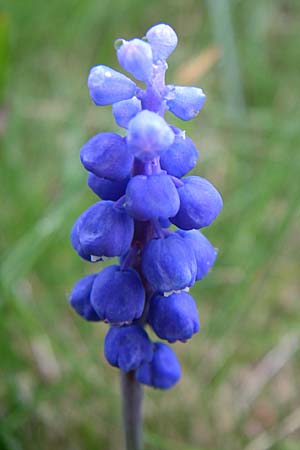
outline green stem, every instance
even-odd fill
[[[143,450],[142,435],[142,404],[143,392],[142,387],[139,382],[136,381],[134,377],[134,372],[125,373],[121,371],[121,386],[122,406],[122,410],[126,450]]]

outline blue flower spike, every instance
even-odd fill
[[[179,381],[181,374],[180,364],[172,348],[164,343],[151,341],[144,328],[151,327],[157,337],[170,343],[187,341],[201,329],[195,299],[188,292],[195,282],[204,278],[213,267],[217,254],[216,249],[199,230],[210,225],[217,217],[223,207],[222,197],[214,186],[204,178],[187,174],[197,166],[199,153],[196,145],[183,131],[165,120],[166,109],[184,121],[195,118],[205,103],[205,94],[200,87],[165,85],[166,60],[177,46],[178,39],[174,30],[167,24],[161,23],[152,26],[146,33],[145,38],[128,40],[120,39],[115,42],[118,62],[129,76],[104,65],[93,66],[87,78],[91,100],[98,106],[112,105],[112,113],[117,126],[123,129],[122,135],[108,131],[96,134],[83,145],[80,152],[81,163],[88,172],[87,185],[99,198],[77,218],[71,231],[71,244],[80,257],[86,261],[97,263],[118,256],[119,264],[111,264],[79,280],[74,286],[69,299],[71,306],[84,320],[111,324],[104,341],[104,354],[108,363],[145,385],[161,389],[169,389]],[[139,88],[130,76],[144,84]]]

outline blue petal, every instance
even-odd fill
[[[145,221],[157,218],[167,219],[167,218],[175,216],[179,208],[179,197],[176,189],[170,177],[163,173],[148,176],[142,175],[138,175],[132,178],[128,184],[126,191],[126,209],[131,216],[140,221]]]
[[[132,119],[142,110],[141,102],[138,98],[134,97],[133,98],[119,102],[113,104],[112,110],[116,122],[120,127],[127,128],[130,121]]]
[[[203,178],[195,176],[190,176],[182,179],[184,185],[177,189],[180,197],[180,208],[177,214],[174,218],[171,218],[171,222],[180,228],[187,230],[201,228],[210,225],[222,209],[223,204],[221,195],[209,181]]]
[[[178,117],[183,120],[189,120],[195,117],[203,106],[205,101],[206,97],[202,89],[197,87],[192,87],[178,86],[168,85],[169,91],[166,97],[166,102],[168,107],[170,111]]]
[[[115,265],[111,265],[100,272],[94,282],[91,294],[91,304],[101,319],[109,322],[113,324],[119,324],[130,323],[141,316],[144,308],[145,300],[145,291],[140,277],[137,271],[131,268],[124,270],[120,270],[120,266]]]
[[[165,60],[173,51],[176,48],[178,40],[177,36],[175,32],[169,25],[161,23],[154,26],[150,28],[146,34],[146,37],[152,49],[153,57],[154,61],[161,60]]]
[[[130,73],[137,79],[144,82],[149,82],[152,76],[152,65],[153,63],[151,46],[146,42],[140,39],[134,39],[129,41],[121,40],[116,41],[117,49],[117,56],[120,64],[124,69]]]
[[[180,136],[176,136],[173,144],[162,154],[160,159],[161,167],[166,170],[169,174],[179,178],[185,175],[194,168],[197,162],[198,156],[198,151],[190,137]]]
[[[81,149],[80,154],[81,161],[85,169],[95,174],[96,176],[106,178],[113,180],[120,181],[128,177],[132,167],[133,159],[132,155],[127,146],[124,138],[113,132],[103,132],[105,133],[100,133],[91,138]]]
[[[153,159],[158,156],[170,146],[173,142],[175,137],[173,132],[164,119],[155,113],[147,110],[144,110],[136,115],[130,122],[128,127],[127,142],[128,146],[134,155],[136,157],[144,161],[148,161]]]
[[[172,387],[179,381],[181,374],[181,368],[175,353],[170,347],[162,343],[155,343],[154,348],[154,353],[152,361],[147,363],[143,363],[137,370],[135,373],[135,378],[141,383],[160,389],[167,389]]]
[[[91,98],[97,106],[103,106],[131,98],[135,94],[137,87],[133,81],[121,73],[116,71],[109,67],[103,65],[99,65],[91,68],[88,78],[88,86]]]
[[[123,327],[114,326],[110,328],[105,338],[104,347],[104,353],[107,360],[111,365],[119,368],[123,371],[126,372],[137,369],[142,363],[151,361],[153,354],[153,346],[144,329],[138,325],[132,325],[128,326],[121,326]]]
[[[91,274],[84,277],[77,282],[74,287],[70,295],[70,304],[78,314],[88,321],[98,321],[101,320],[91,305],[90,300],[90,296],[93,284],[97,274]]]
[[[110,200],[115,201],[125,194],[127,183],[128,185],[129,178],[125,178],[124,180],[118,181],[113,181],[103,178],[98,177],[92,173],[89,173],[87,183],[91,190],[104,200]]]
[[[185,341],[190,338],[191,338],[194,333],[198,332],[200,327],[197,308],[193,297],[184,292],[179,293],[175,293],[167,297],[156,295],[151,298],[148,319],[148,321],[157,335],[157,336],[170,342],[174,342],[178,340]]]

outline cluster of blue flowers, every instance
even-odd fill
[[[102,199],[91,206],[76,220],[71,233],[71,242],[77,253],[86,260],[95,262],[118,256],[120,263],[108,266],[98,273],[85,276],[74,286],[70,298],[71,306],[86,320],[107,322],[110,327],[105,339],[104,352],[108,362],[126,372],[133,371],[137,381],[163,390],[172,386],[180,379],[180,366],[174,351],[165,343],[151,341],[144,327],[149,324],[159,338],[168,342],[185,341],[198,331],[200,326],[195,300],[188,293],[190,287],[208,273],[216,258],[216,251],[208,240],[198,229],[210,225],[222,208],[222,198],[213,185],[205,179],[197,176],[184,176],[197,164],[198,152],[192,140],[181,130],[167,123],[163,113],[168,110],[181,119],[188,120],[195,117],[204,104],[205,96],[201,88],[165,85],[166,59],[177,46],[177,35],[171,27],[165,24],[159,24],[150,28],[143,39],[121,40],[116,41],[117,58],[122,68],[146,85],[144,89],[123,74],[103,65],[92,67],[88,79],[88,88],[93,102],[100,106],[111,104],[115,122],[127,131],[125,137],[110,131],[93,136],[82,148],[80,155],[82,164],[88,172],[88,186]]]

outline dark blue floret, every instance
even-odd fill
[[[162,169],[165,169],[169,174],[179,178],[185,175],[194,168],[197,162],[198,156],[198,151],[193,142],[189,137],[181,136],[180,135],[175,137],[174,143],[161,155],[160,162]]]
[[[121,271],[120,266],[115,265],[111,265],[100,272],[94,282],[91,295],[91,304],[101,319],[114,324],[119,324],[130,323],[141,316],[144,308],[145,300],[145,291],[140,276],[134,269],[130,268]]]
[[[80,154],[81,161],[85,169],[93,173],[98,177],[107,178],[114,181],[120,181],[128,177],[131,171],[133,161],[133,157],[126,144],[125,139],[115,133],[109,132],[100,133],[91,138],[81,149]]]
[[[190,242],[196,258],[197,266],[197,273],[196,280],[201,280],[209,271],[213,265],[216,259],[217,255],[217,251],[210,242],[201,232],[196,230],[192,230],[188,231],[178,230],[177,233],[185,239]]]
[[[128,99],[135,95],[137,88],[134,82],[123,74],[112,69],[112,68],[103,65],[99,65],[92,68],[88,77],[88,86],[91,98],[97,106],[102,106]]]
[[[120,64],[124,69],[130,73],[137,79],[144,82],[149,82],[152,76],[152,72],[153,70],[152,65],[153,63],[151,46],[146,42],[140,39],[134,39],[129,41],[121,40],[116,40],[117,52],[117,56]]]
[[[194,333],[198,332],[200,327],[197,308],[193,297],[184,292],[179,293],[175,293],[167,297],[159,295],[152,297],[149,310],[148,321],[157,335],[157,336],[170,342],[181,341],[185,341],[190,338],[191,338]]]
[[[144,110],[136,115],[130,122],[128,126],[127,143],[133,155],[143,161],[149,161],[156,157],[160,156],[173,142],[175,137],[173,132],[164,119],[153,112],[146,110]]]
[[[132,119],[140,112],[142,107],[141,102],[137,97],[133,97],[132,99],[126,100],[121,101],[114,104],[112,109],[114,117],[116,122],[120,127],[127,128],[130,121]]]
[[[137,370],[135,373],[136,380],[146,385],[161,389],[167,389],[172,387],[179,381],[181,374],[181,368],[175,353],[170,347],[162,343],[154,343],[154,353],[152,361],[147,363],[143,363]]]
[[[124,180],[118,181],[113,181],[103,178],[98,177],[92,173],[89,173],[87,181],[88,186],[101,198],[104,200],[110,200],[115,201],[125,194],[127,183],[128,185],[129,178],[125,178]]]
[[[90,298],[92,287],[97,274],[91,274],[84,277],[77,282],[74,287],[70,295],[70,304],[78,314],[88,321],[99,321],[100,319],[94,309],[91,305]]]
[[[137,369],[142,363],[151,361],[153,357],[153,345],[144,329],[138,325],[133,325],[129,326],[114,326],[110,328],[105,338],[104,347],[104,353],[107,360],[111,365],[119,368],[123,371],[126,372]]]
[[[198,229],[210,225],[217,216],[221,210],[223,205],[222,198],[214,186],[207,180],[203,178],[195,176],[190,176],[181,180],[185,184],[177,189],[180,197],[180,208],[176,216],[170,220],[171,222],[180,228],[185,230]]]
[[[179,209],[179,197],[176,189],[170,177],[162,172],[161,173],[147,176],[145,175],[138,175],[132,178],[128,184],[126,191],[126,209],[131,216],[140,221],[145,221],[157,218],[167,219],[167,218],[175,216]]]
[[[134,228],[133,220],[126,212],[123,208],[115,208],[113,201],[103,201],[96,203],[90,207],[77,219],[75,231],[72,231],[72,243],[75,249],[80,255],[89,255],[91,261],[94,255],[100,259],[104,256],[106,257],[121,256],[129,250],[133,236]]]
[[[85,213],[78,217],[73,226],[70,235],[70,240],[73,247],[80,257],[88,261],[91,261],[91,256],[82,246],[79,237],[79,231],[85,218]]]
[[[148,242],[145,247],[142,254],[142,271],[147,280],[155,291],[162,292],[169,292],[175,290],[181,290],[193,285],[195,281],[197,270],[196,260],[193,252],[189,244],[181,237],[174,233],[163,239],[153,239]]]

